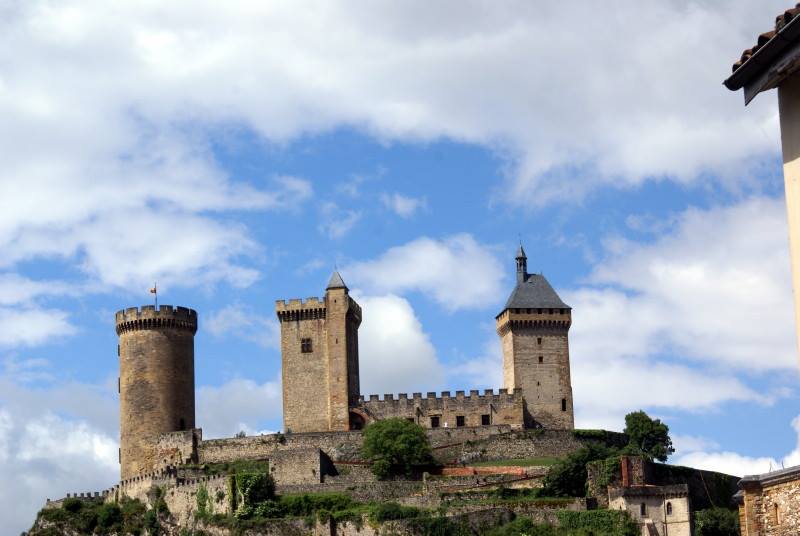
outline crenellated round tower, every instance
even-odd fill
[[[120,396],[120,454],[121,478],[125,479],[152,468],[156,460],[155,444],[159,434],[195,428],[194,369],[194,336],[197,330],[197,312],[188,308],[163,305],[156,309],[153,305],[127,309],[116,312],[116,332],[119,337],[118,353],[120,361],[119,392]]]

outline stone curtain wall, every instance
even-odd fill
[[[325,474],[333,472],[333,467],[328,458],[319,448],[308,448],[304,449],[282,450],[274,451],[269,458],[269,471],[277,484],[318,484],[323,482]]]
[[[520,429],[524,426],[523,413],[523,402],[521,390],[510,391],[501,388],[497,394],[490,389],[486,389],[482,395],[478,390],[471,390],[468,395],[463,391],[456,391],[453,398],[449,391],[443,391],[438,398],[434,392],[428,392],[424,398],[421,393],[413,393],[410,398],[405,392],[396,396],[392,394],[384,394],[382,401],[377,394],[359,398],[358,408],[372,420],[380,420],[388,418],[407,418],[426,428],[432,428],[431,417],[438,417],[440,428],[457,428],[457,417],[464,417],[464,427],[475,427],[483,425],[482,416],[487,415],[490,424],[503,424]]]

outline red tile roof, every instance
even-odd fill
[[[800,2],[795,7],[787,10],[776,18],[775,29],[761,34],[758,37],[756,45],[751,48],[744,50],[739,60],[733,64],[732,71],[735,72],[761,48],[773,39],[777,34],[783,28],[800,13]]]

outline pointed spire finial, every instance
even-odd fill
[[[349,288],[347,287],[338,271],[339,270],[334,270],[334,271],[329,280],[326,290],[336,289],[343,288],[346,290]]]
[[[520,241],[520,245],[516,255],[517,275],[517,281],[520,283],[525,282],[527,278],[527,257],[523,248],[521,240]]]

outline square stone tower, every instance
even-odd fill
[[[571,325],[571,308],[563,302],[542,274],[527,274],[527,258],[521,244],[516,256],[517,266],[517,283],[503,310],[496,318],[496,328],[502,342],[504,387],[510,391],[519,387],[523,393],[525,426],[555,429],[574,429],[573,401],[570,374],[568,332]]]
[[[356,405],[360,396],[358,354],[358,328],[361,322],[361,308],[349,295],[349,291],[338,272],[334,272],[330,279],[323,299],[311,298],[304,300],[276,301],[276,312],[281,325],[281,338],[284,430],[294,432],[345,431],[351,429],[349,408]]]

